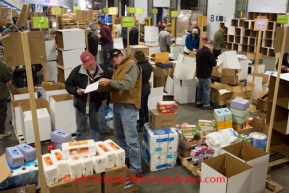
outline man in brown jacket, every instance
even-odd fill
[[[108,85],[117,90],[118,91],[111,92],[111,97],[110,99],[113,106],[114,132],[120,146],[125,150],[126,156],[126,164],[130,165],[130,169],[132,173],[139,177],[141,174],[142,169],[141,165],[140,146],[138,139],[138,134],[136,129],[138,108],[140,110],[141,100],[141,94],[142,76],[140,68],[137,64],[128,57],[126,59],[123,55],[120,50],[114,49],[109,52],[108,58],[115,69],[112,80],[103,78],[99,80],[99,85],[104,86],[108,86]]]

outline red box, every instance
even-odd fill
[[[172,109],[176,109],[178,108],[178,104],[174,101],[161,101],[157,103],[157,109],[164,110]]]
[[[162,109],[164,110],[158,109],[159,112],[163,114],[169,114],[177,112],[174,110],[176,109]]]

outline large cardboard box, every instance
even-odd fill
[[[166,69],[162,69],[157,67],[153,67],[152,70],[153,70],[154,82],[153,81],[154,85],[152,86],[157,87],[163,87],[165,86],[168,74],[168,71],[170,70]]]
[[[124,189],[124,193],[138,193],[138,190],[139,182],[138,178],[135,177],[129,169],[127,169],[127,177],[132,181],[133,185],[131,187],[127,188]]]
[[[52,61],[57,59],[56,52],[55,44],[55,40],[54,39],[52,40],[46,40],[45,43],[46,53],[47,57],[47,61]]]
[[[15,89],[11,87],[9,88],[10,92],[11,101],[17,100],[21,100],[28,99],[30,98],[28,88],[19,88]],[[35,98],[39,98],[37,96],[36,88],[34,94]]]
[[[75,49],[73,50],[64,51],[62,50],[58,50],[58,60],[59,66],[60,66],[65,69],[75,68],[77,66],[81,64],[82,64],[82,62],[80,58],[80,56],[84,50],[85,49]]]
[[[173,82],[174,80],[174,100],[181,104],[194,103],[196,98],[196,87],[197,81],[196,79],[186,80],[181,80],[175,77],[174,76]]]
[[[73,69],[74,68],[64,69],[62,67],[58,66],[58,82],[60,83],[64,83],[69,76],[71,72]]]
[[[222,68],[219,68],[213,67],[211,76],[218,77],[216,78],[221,78],[222,76]]]
[[[118,191],[124,192],[125,183],[122,181],[126,178],[127,174],[127,166],[125,165],[122,166],[114,167],[115,168],[108,169],[102,174],[102,178],[105,183],[102,183],[102,188],[104,193],[112,193]]]
[[[11,106],[12,106],[11,110],[12,112],[13,124],[14,130],[16,135],[21,136],[19,135],[23,135],[23,131],[24,129],[22,124],[22,120],[20,119],[24,116],[21,116],[20,106],[24,104],[29,104],[30,102],[30,100],[28,99],[23,100],[11,101]]]
[[[130,58],[133,60],[135,60],[135,57],[134,56],[137,51],[142,51],[146,57],[149,56],[149,48],[148,46],[140,45],[134,45],[130,46]]]
[[[171,46],[170,49],[171,57],[169,58],[176,60],[178,59],[179,54],[183,52],[183,46],[173,45],[175,46]]]
[[[153,54],[150,56],[150,60],[155,63],[167,63],[169,60],[169,53],[167,52],[160,52],[158,53]]]
[[[69,94],[63,94],[61,95],[54,95],[50,96],[50,111],[52,127],[52,130],[59,130],[64,131],[70,133],[76,133],[76,124],[75,109],[73,105],[73,96]]]
[[[244,97],[244,93],[242,87],[243,86],[235,85],[237,86],[232,86],[226,85],[225,89],[232,92],[238,96],[240,97]]]
[[[52,85],[43,85],[42,94],[42,98],[46,99],[49,102],[51,94],[52,95],[67,94],[67,92],[64,87],[64,84],[56,84]]]
[[[63,181],[59,182],[55,184],[48,186],[47,189],[48,193],[69,193],[67,192],[72,193],[80,193],[77,190],[77,183],[74,181],[66,182]]]
[[[176,119],[177,115],[176,113],[166,114],[161,114],[157,109],[154,109],[150,110],[150,115],[149,122],[150,126],[154,129],[158,129],[171,128],[175,127],[176,123]]]
[[[257,107],[257,109],[261,110],[266,112],[268,108],[268,92],[266,91],[260,91],[256,94],[258,94]]]
[[[222,71],[221,83],[223,84],[236,85],[238,82],[238,76],[240,75],[238,71],[239,70],[233,69],[231,69],[223,68]]]
[[[46,72],[47,80],[49,81],[58,82],[58,69],[57,65],[58,66],[56,61],[50,61],[46,63]]]
[[[165,91],[168,92],[166,93],[172,96],[174,96],[174,81],[172,77],[168,76],[167,79],[165,87]]]
[[[259,116],[254,117],[252,121],[252,127],[253,127],[255,131],[259,132],[263,132],[264,128],[266,128],[266,114],[262,113],[264,114],[261,113],[259,114],[257,115]],[[266,133],[265,133],[266,135],[268,134]]]
[[[248,83],[254,84],[253,83],[253,78],[254,74],[255,74],[255,85],[253,93],[253,99],[256,100],[258,99],[258,94],[256,94],[260,91],[266,91],[268,87],[269,83],[269,75],[260,73],[252,73],[248,75],[248,80],[247,78]]]
[[[3,37],[2,41],[5,52],[4,57],[5,59],[5,63],[7,67],[11,66],[18,66],[25,65],[24,59],[23,46],[21,34],[23,33],[12,33],[7,36]],[[47,62],[45,43],[43,32],[38,31],[40,32],[24,32],[28,34],[28,38],[30,53],[31,64],[42,64]]]
[[[85,176],[81,178],[76,179],[76,183],[77,193],[88,193],[97,192],[101,192],[101,174],[94,174],[90,176]]]
[[[195,78],[196,66],[196,59],[188,56],[182,55],[184,54],[179,54],[178,58],[177,63],[174,70],[174,77],[175,77],[182,80],[188,80],[193,79]]]
[[[226,101],[230,99],[233,93],[234,92],[230,92],[232,91],[222,94],[221,95],[219,91],[222,89],[226,89],[226,86],[228,85],[223,84],[215,83],[211,85],[211,90],[210,97],[212,102],[220,106],[225,105],[226,105]]]
[[[86,47],[85,42],[85,33],[83,29],[64,29],[62,30],[58,30],[56,33],[57,45],[58,49],[64,50],[83,49]]]
[[[152,26],[144,26],[145,36],[144,40],[146,41],[144,42],[158,42],[158,37],[159,31],[158,27]]]
[[[162,101],[163,101],[163,93],[164,87],[158,87],[154,88],[151,88],[151,92],[149,96],[148,103],[148,108],[151,109],[155,109],[157,104],[157,102]]]
[[[232,192],[237,193],[241,193],[250,192],[251,185],[252,167],[241,161],[233,156],[229,154],[223,154],[216,157],[206,160],[202,164],[201,168],[202,174],[202,179],[206,179],[206,178],[210,179],[214,178],[214,183],[200,183],[200,193],[209,193],[213,192],[218,193],[230,193]]]
[[[238,57],[236,51],[227,51],[225,52],[224,52],[220,55],[218,57],[219,60],[222,60],[223,64],[223,68],[232,69],[237,69],[237,70],[241,69],[241,68]]]
[[[267,175],[269,160],[269,155],[268,153],[253,146],[247,143],[238,143],[236,144],[225,147],[224,146],[221,150],[221,154],[228,153],[232,155],[247,164],[252,167],[252,175],[251,182],[250,193],[265,193]]]

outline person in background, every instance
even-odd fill
[[[171,34],[172,24],[168,23],[165,28],[165,30],[161,31],[159,34],[159,41],[160,51],[163,52],[170,52],[170,45],[174,44],[175,43],[174,39],[172,42],[171,39]]]
[[[214,36],[215,46],[213,50],[213,55],[214,53],[216,60],[218,57],[221,53],[221,49],[225,46],[224,37],[225,26],[221,26],[217,32],[215,32]]]
[[[121,32],[121,38],[122,36],[123,44],[124,48],[127,48],[127,27],[122,27]]]
[[[99,20],[98,23],[98,24],[100,28],[100,33],[101,37],[100,37],[99,41],[102,47],[103,53],[104,64],[108,70],[110,67],[111,69],[113,68],[109,62],[107,56],[108,58],[108,54],[113,48],[113,41],[112,37],[111,30],[107,24]]]
[[[23,88],[28,87],[26,72],[26,70],[25,66],[14,66],[10,68],[10,69],[13,75],[12,79],[12,83],[15,89],[16,88]],[[40,64],[35,64],[33,65],[32,66],[32,72],[34,87],[38,85],[39,84],[39,80],[37,74],[37,72],[41,71],[42,67],[42,65]]]
[[[2,32],[2,37],[3,37],[8,34],[14,32],[18,32],[18,27],[16,25],[12,24]]]
[[[89,52],[94,56],[95,60],[97,60],[98,48],[98,43],[99,45],[98,37],[94,34],[96,33],[91,32],[91,29],[89,28],[87,28],[88,34],[88,44]]]
[[[203,32],[202,41],[202,45],[206,45],[206,44],[208,40],[207,36],[207,32]]]
[[[5,125],[7,114],[7,97],[9,94],[7,86],[7,83],[11,80],[12,76],[12,75],[6,67],[1,61],[0,64],[0,139],[2,139],[8,137],[13,133],[9,132],[6,132],[5,129]]]
[[[285,52],[283,55],[282,63],[281,72],[282,73],[289,73],[289,69],[288,56],[289,56],[288,52]],[[278,70],[279,58],[276,66],[276,70]]]
[[[141,67],[142,71],[142,86],[141,103],[141,107],[139,110],[139,123],[137,126],[137,130],[138,132],[142,132],[143,130],[144,124],[148,122],[149,121],[149,117],[148,100],[150,93],[150,86],[149,81],[151,77],[152,70],[152,66],[151,65],[145,58],[145,56],[143,52],[141,51],[136,51],[134,56],[138,65]]]
[[[137,117],[137,113],[141,106],[141,94],[142,76],[140,66],[138,65],[128,57],[126,59],[123,55],[119,49],[113,49],[109,54],[109,59],[116,69],[112,77],[112,80],[103,78],[99,80],[99,85],[104,86],[110,85],[110,86],[118,91],[111,92],[111,96],[110,100],[113,105],[113,113],[114,133],[117,140],[121,148],[125,149],[126,159],[125,163],[129,166],[132,173],[140,178],[142,169],[141,162],[140,150],[140,146],[138,138],[138,133],[136,129]]]
[[[55,39],[55,48],[57,48],[57,44],[56,35],[56,30],[51,30],[50,33],[51,37]]]
[[[165,25],[161,22],[159,21],[157,25],[158,29],[159,27],[159,32],[165,29]]]
[[[130,33],[129,32],[130,40],[130,45],[138,45],[138,35],[139,31],[138,26],[139,28],[139,23],[137,19],[135,22],[135,27],[132,27]]]
[[[168,23],[167,18],[163,18],[162,23],[164,26]]]
[[[76,136],[76,140],[85,140],[86,130],[87,118],[89,118],[90,126],[90,139],[93,139],[95,141],[99,141],[99,135],[100,135],[98,111],[102,103],[102,101],[106,100],[110,93],[96,92],[92,92],[85,94],[84,89],[89,85],[94,83],[98,81],[102,78],[110,78],[106,68],[102,65],[96,63],[93,55],[87,51],[84,51],[80,56],[82,64],[74,68],[65,82],[65,88],[69,94],[74,95],[74,105],[76,113],[76,123],[77,127]]]
[[[217,62],[212,52],[212,51],[214,47],[214,41],[210,40],[197,52],[196,57],[196,75],[198,79],[199,83],[198,82],[197,99],[196,107],[201,108],[204,110],[213,110],[213,108],[210,104],[211,81],[212,68],[216,66]]]
[[[197,51],[199,49],[199,45],[200,37],[197,35],[198,33],[197,29],[193,29],[192,33],[187,35],[186,39],[185,40],[185,44],[184,53],[187,54],[190,52],[188,51]]]
[[[197,22],[196,21],[192,21],[192,31],[195,29],[197,29],[198,33],[197,35],[200,36],[201,34],[200,33],[200,29],[197,25]]]
[[[91,30],[92,32],[96,32],[97,30],[97,28],[95,27],[93,22],[89,22],[88,25],[88,26]]]

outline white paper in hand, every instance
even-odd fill
[[[92,92],[98,89],[99,83],[98,81],[94,83],[87,86],[85,90],[85,94],[88,93]]]

